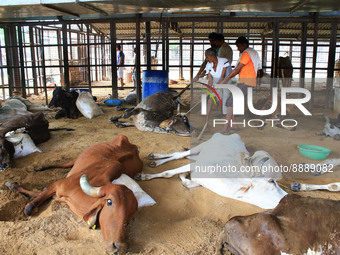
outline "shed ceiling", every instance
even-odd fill
[[[90,18],[107,17],[121,15],[140,13],[152,15],[152,14],[163,13],[168,15],[209,14],[221,15],[232,12],[268,12],[281,13],[310,12],[336,12],[340,11],[340,7],[339,0],[284,0],[207,0],[112,0],[101,0],[97,1],[89,0],[15,0],[2,0],[0,3],[0,19],[4,21],[8,20],[19,19],[21,20],[34,18],[38,19],[55,18],[58,16],[65,16],[65,18]]]
[[[248,34],[254,37],[271,36],[273,30],[271,22],[273,17],[283,17],[287,19],[279,24],[280,38],[301,38],[302,22],[294,22],[294,18],[303,17],[314,17],[318,16],[329,19],[329,23],[318,23],[318,37],[329,37],[331,29],[331,22],[336,18],[338,25],[338,29],[340,33],[340,7],[339,0],[247,0],[143,0],[101,0],[97,1],[87,0],[0,0],[0,23],[15,22],[58,20],[76,21],[93,20],[92,26],[96,32],[110,35],[110,24],[108,20],[112,18],[116,20],[116,34],[118,39],[132,38],[136,37],[136,27],[135,18],[137,13],[141,14],[141,18],[152,19],[156,22],[151,22],[151,36],[158,37],[162,18],[168,19],[169,35],[176,37],[180,35],[187,38],[192,36],[193,24],[189,18],[193,18],[196,38],[206,38],[209,33],[223,30],[223,34],[228,38],[242,34]],[[314,34],[314,22],[307,24],[307,36],[312,38]],[[141,35],[145,34],[145,23],[140,21]],[[263,17],[262,21],[250,20],[255,17]]]

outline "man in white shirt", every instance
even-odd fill
[[[231,71],[232,71],[230,63],[228,59],[224,58],[218,57],[214,48],[210,48],[205,51],[205,54],[207,62],[206,69],[205,69],[208,74],[208,85],[213,86],[218,83],[222,83],[222,82],[226,76],[228,76]],[[229,91],[225,89],[218,89],[217,92],[222,100],[222,114],[226,114],[226,107],[224,106],[226,101],[229,96]],[[209,117],[212,107],[213,100],[209,100],[206,118],[206,122],[208,122]]]
[[[213,32],[209,34],[209,39],[211,47],[216,49],[217,51],[217,56],[220,57],[225,58],[229,60],[230,66],[232,63],[233,57],[233,53],[231,47],[225,42],[224,41],[224,37],[222,34],[218,34]],[[205,68],[206,68],[207,61],[205,58],[205,60],[202,64],[199,71],[193,79],[194,82],[198,81],[198,79],[204,75]]]

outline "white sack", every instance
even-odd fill
[[[103,112],[99,106],[97,105],[92,96],[89,92],[81,92],[78,97],[76,103],[76,105],[79,111],[87,118],[91,119],[100,115],[103,115]]]
[[[35,144],[29,135],[25,133],[22,133],[20,129],[19,130],[6,133],[5,137],[9,142],[13,143],[15,150],[14,158],[22,157],[32,153],[35,152],[42,152]]]
[[[136,181],[131,178],[127,175],[126,174],[122,174],[119,178],[112,181],[113,184],[122,184],[129,188],[134,194],[138,202],[138,207],[152,206],[152,205],[156,204],[156,203],[153,198],[152,198],[138,185]]]

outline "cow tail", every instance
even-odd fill
[[[49,131],[58,131],[62,130],[71,131],[75,131],[75,129],[69,128],[52,128],[54,129],[49,129]]]

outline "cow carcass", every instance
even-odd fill
[[[293,70],[293,68],[290,57],[286,56],[288,57],[279,57],[278,60],[278,64],[276,73],[278,78],[280,79],[282,83],[282,87],[290,87],[292,82]]]
[[[280,188],[275,180],[282,178],[280,171],[270,171],[270,169],[276,169],[278,165],[274,159],[265,151],[256,151],[252,156],[247,150],[239,135],[238,134],[226,135],[216,133],[207,141],[202,143],[188,151],[182,152],[176,152],[172,154],[150,154],[149,159],[159,159],[161,160],[151,162],[150,166],[155,167],[165,163],[171,160],[188,157],[194,162],[175,169],[156,174],[149,174],[141,173],[134,177],[140,180],[149,180],[155,178],[169,178],[179,173],[184,186],[189,187],[195,187],[201,185],[222,196],[232,198],[258,206],[265,209],[273,209],[287,193]],[[191,173],[191,180],[186,177],[186,173]]]
[[[60,110],[56,113],[55,118],[58,119],[64,117],[75,119],[81,116],[82,116],[76,105],[76,102],[79,94],[76,91],[68,92],[61,87],[56,87],[53,91],[53,96],[48,106],[49,107],[61,107],[61,110]]]
[[[146,98],[134,108],[130,108],[126,110],[124,116],[116,116],[111,118],[110,121],[114,123],[117,127],[121,127],[134,126],[138,129],[142,131],[147,131],[159,133],[172,133],[183,136],[190,136],[190,125],[188,119],[185,115],[180,114],[174,115],[174,110],[177,108],[172,95],[173,94],[160,91]],[[119,119],[122,118],[127,118],[132,117],[133,123],[125,122],[120,122]]]
[[[21,115],[14,117],[7,121],[3,123],[0,127],[0,169],[4,169],[10,166],[15,155],[16,152],[18,157],[21,150],[21,155],[19,156],[27,155],[28,151],[37,151],[35,146],[32,145],[32,140],[36,144],[42,143],[46,141],[50,138],[50,133],[48,128],[49,124],[45,118],[43,113],[40,112],[27,115]],[[23,132],[19,132],[6,136],[9,132],[18,130],[19,129],[24,130],[25,134]],[[16,137],[15,142],[13,139],[13,135],[17,136]],[[12,135],[12,140],[7,137]],[[15,149],[15,146],[23,147]],[[24,144],[28,145],[24,149]]]
[[[325,114],[324,113],[325,121],[325,125],[323,130],[322,133],[318,134],[319,135],[324,135],[332,137],[335,140],[340,140],[340,114],[339,114],[337,119],[335,120],[330,120],[330,118]]]
[[[228,249],[230,253],[240,255],[262,255],[266,254],[270,255],[293,254],[305,254],[308,250],[313,251],[323,251],[317,254],[340,254],[340,202],[325,199],[306,197],[302,197],[293,194],[289,194],[281,200],[278,206],[273,211],[267,211],[247,216],[237,216],[230,219],[225,226],[216,247],[216,254],[223,254],[223,248]],[[317,253],[308,253],[312,255]]]
[[[118,178],[123,174],[132,177],[142,170],[143,163],[139,157],[139,153],[136,145],[130,143],[126,136],[120,135],[110,142],[104,142],[96,144],[86,149],[74,160],[68,163],[42,167],[40,170],[45,170],[51,168],[63,168],[72,167],[65,179],[62,179],[51,184],[42,193],[34,192],[29,192],[21,187],[16,183],[8,183],[7,185],[10,189],[19,191],[35,199],[26,205],[24,212],[27,215],[31,215],[44,201],[53,196],[60,202],[65,202],[73,212],[84,219],[91,229],[97,226],[101,229],[103,236],[106,251],[112,253],[126,254],[127,248],[125,229],[131,218],[137,210],[138,203],[132,191],[124,185],[110,183],[114,180]]]

